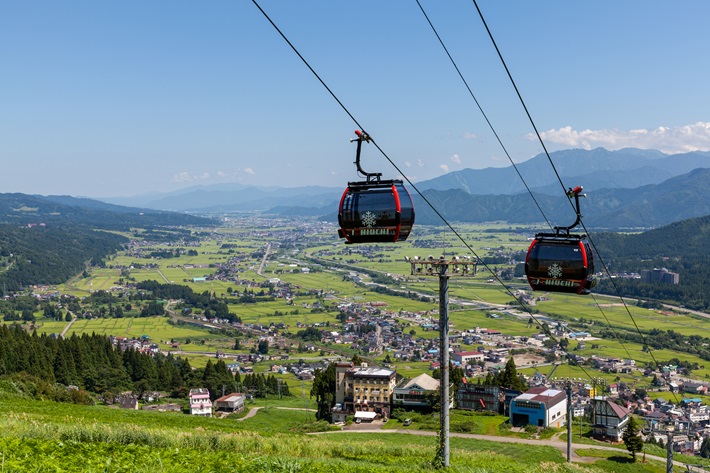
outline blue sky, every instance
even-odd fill
[[[109,197],[168,191],[200,184],[233,183],[281,186],[319,185],[340,187],[357,178],[354,166],[353,122],[249,0],[200,2],[172,1],[69,1],[0,2],[0,191]],[[479,0],[479,5],[548,149],[649,147],[671,153],[710,149],[709,34],[710,3],[703,1],[668,2],[654,1],[541,2]],[[415,1],[312,1],[262,0],[258,2],[342,102],[409,179],[416,182],[460,169],[506,166],[510,164],[432,32]],[[420,1],[514,160],[521,163],[542,150],[471,1]],[[397,178],[396,170],[371,146],[365,147],[362,164],[366,170]]]

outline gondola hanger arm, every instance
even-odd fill
[[[357,135],[357,138],[351,139],[350,142],[357,141],[356,159],[354,163],[356,166],[358,173],[366,177],[367,181],[370,182],[373,178],[375,181],[379,181],[383,173],[369,173],[363,170],[360,164],[360,160],[362,145],[363,141],[370,143],[371,138],[365,131],[355,130],[355,134]]]

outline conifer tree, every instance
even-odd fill
[[[325,370],[320,369],[316,370],[311,391],[310,396],[316,398],[317,408],[316,418],[319,420],[331,420],[331,410],[335,403],[335,364],[331,362]]]
[[[622,436],[623,441],[627,449],[632,455],[633,461],[636,462],[636,453],[643,450],[643,441],[640,435],[640,427],[637,420],[634,416],[630,416],[630,418],[625,431]]]

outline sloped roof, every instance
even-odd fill
[[[226,395],[217,399],[216,402],[234,402],[238,400],[240,398],[246,398],[245,394],[241,393],[233,393]]]
[[[418,386],[425,390],[431,391],[439,388],[439,381],[425,373],[424,373],[412,379],[401,387],[404,389],[410,389],[415,386]]]
[[[534,402],[544,403],[548,409],[562,401],[566,400],[565,391],[544,387],[533,388],[515,398],[515,400],[533,401]]]
[[[629,415],[630,411],[624,407],[617,404],[608,400],[607,399],[607,404],[611,407],[614,412],[619,419],[623,419],[625,417]]]

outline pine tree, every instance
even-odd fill
[[[335,403],[335,392],[336,388],[335,384],[335,364],[331,362],[325,370],[316,370],[315,376],[310,394],[310,396],[316,398],[317,408],[316,418],[319,420],[331,420],[331,410]]]
[[[704,458],[710,458],[710,437],[705,437],[702,443],[700,451],[700,456]]]
[[[625,431],[622,436],[623,441],[627,449],[632,455],[633,461],[636,462],[636,453],[643,450],[643,441],[640,435],[640,426],[634,416],[630,416],[630,418]]]

